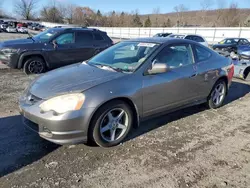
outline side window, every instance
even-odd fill
[[[206,60],[210,58],[212,54],[207,50],[205,48],[195,45],[195,49],[197,57],[198,62]]]
[[[72,33],[66,33],[64,34],[63,34],[57,37],[56,40],[58,44],[70,44],[74,43],[74,34]]]
[[[191,46],[187,44],[182,44],[184,45],[171,45],[164,48],[154,59],[161,63],[165,63],[169,66],[168,67],[172,69],[177,68],[188,65],[193,63],[192,51]]]
[[[84,44],[85,43],[89,43],[93,42],[93,36],[91,32],[76,32],[76,43]]]
[[[205,42],[204,39],[198,36],[196,36],[196,40],[194,41],[201,42]]]
[[[194,40],[192,36],[190,35],[189,35],[185,37],[185,39],[192,40]]]
[[[95,40],[102,41],[100,40],[104,40],[104,38],[98,33],[94,33],[94,36]]]

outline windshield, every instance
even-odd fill
[[[33,37],[35,40],[38,40],[44,42],[50,41],[48,40],[53,37],[57,32],[54,30],[48,30],[43,32],[42,32],[38,34]]]
[[[225,39],[221,41],[220,44],[235,44],[240,40],[238,39]]]
[[[108,66],[114,69],[118,69],[123,71],[124,72],[134,72],[139,66],[145,62],[145,61],[159,45],[159,44],[154,43],[134,42],[121,42],[117,44],[98,54],[88,61],[88,64],[92,65],[103,66]]]

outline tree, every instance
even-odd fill
[[[213,4],[213,0],[202,0],[200,3],[202,10],[202,17],[203,23],[206,23],[207,12],[211,7]]]
[[[153,24],[156,28],[157,27],[159,26],[159,20],[160,8],[158,7],[153,9],[153,14],[155,17]]]
[[[152,24],[151,23],[150,17],[148,16],[144,23],[144,27],[151,27]]]
[[[184,19],[184,14],[183,13],[188,11],[188,9],[184,4],[180,4],[180,5],[174,7],[175,12],[177,13],[178,19],[178,23],[182,25],[184,25],[185,20]]]
[[[15,3],[14,7],[14,11],[17,15],[22,17],[23,18],[27,20],[29,20],[33,18],[34,18],[35,13],[34,13],[37,6],[38,0],[16,0]]]
[[[137,12],[134,16],[132,24],[134,27],[142,27],[143,25]]]
[[[229,7],[229,9],[225,10],[223,15],[222,16],[222,20],[223,26],[230,27],[232,27],[239,26],[240,22],[239,19],[239,15],[238,4],[233,2],[232,2]]]
[[[50,7],[46,6],[48,7],[43,7],[42,11],[41,9],[41,14],[42,20],[50,22],[59,23],[63,23],[63,17],[60,12],[58,8],[54,6],[52,7]]]
[[[164,27],[172,27],[172,24],[170,19],[168,17],[166,24],[164,21],[165,25]]]
[[[63,17],[64,17],[65,20],[67,20],[68,24],[72,24],[73,23],[73,19],[74,11],[76,7],[75,5],[71,4],[63,4],[63,3],[56,5],[55,3],[54,5],[59,8],[57,9],[60,11],[60,15]]]
[[[99,9],[96,14],[98,18],[99,17],[102,17],[101,11]]]

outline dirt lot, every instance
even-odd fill
[[[42,139],[36,134],[26,129],[22,124],[18,109],[17,99],[23,90],[34,77],[28,77],[20,71],[12,70],[0,70],[0,187],[70,187],[74,188],[79,187],[165,187],[169,188],[180,187],[193,187],[197,188],[206,187],[218,188],[227,187],[243,188],[250,187],[250,102],[250,84],[235,79],[227,97],[225,106],[217,110],[208,110],[201,105],[189,108],[142,123],[138,129],[134,129],[129,137],[123,144],[113,148],[107,149],[82,145],[60,146],[50,143]]]

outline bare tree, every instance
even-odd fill
[[[222,22],[223,26],[230,27],[240,26],[238,25],[240,24],[239,17],[239,13],[238,4],[234,2],[231,2],[231,3],[228,9],[225,10],[223,15],[222,16]]]
[[[158,7],[156,8],[154,8],[152,13],[154,13],[152,14],[156,17],[155,18],[153,21],[153,26],[158,27],[159,25],[159,20],[160,8]]]
[[[200,3],[202,10],[201,14],[202,12],[202,18],[204,25],[206,22],[206,20],[208,9],[209,11],[214,2],[212,1],[214,0],[202,0]]]
[[[174,10],[177,14],[178,18],[177,23],[178,21],[178,27],[179,25],[179,24],[184,25],[185,20],[184,19],[184,12],[187,12],[188,10],[188,9],[184,4],[180,4],[180,5],[174,7]]]
[[[62,3],[58,5],[58,9],[59,9],[61,15],[63,15],[66,20],[67,20],[69,24],[72,24],[73,22],[74,12],[76,8],[76,6],[72,4],[64,4]]]
[[[206,10],[205,11],[209,10],[214,3],[213,0],[202,0],[200,3],[202,10]]]
[[[15,2],[14,9],[15,13],[19,16],[20,16],[25,19],[28,20],[34,18],[35,12],[34,14],[36,7],[37,9],[37,6],[38,0],[16,0]]]

